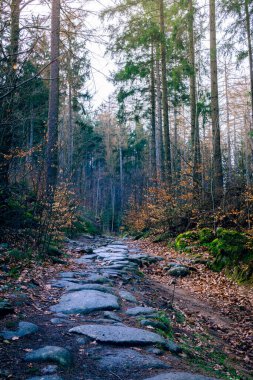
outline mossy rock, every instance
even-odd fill
[[[253,278],[253,251],[250,247],[249,241],[249,237],[243,233],[238,231],[219,228],[217,231],[217,238],[212,241],[209,245],[209,249],[214,256],[214,261],[210,265],[211,270],[220,271],[225,268],[225,272],[233,279],[239,282],[252,282]]]
[[[204,228],[199,231],[199,240],[201,244],[204,244],[212,242],[214,239],[215,238],[213,230],[209,228]]]
[[[219,228],[217,231],[217,238],[212,241],[209,245],[210,251],[216,256],[222,254],[229,257],[231,261],[239,259],[247,252],[246,246],[248,239],[246,235],[240,232],[234,230],[230,230]]]
[[[194,243],[197,243],[199,238],[198,233],[195,231],[188,231],[179,235],[178,235],[175,241],[175,249],[179,251],[186,250],[184,249],[188,247],[194,245]]]

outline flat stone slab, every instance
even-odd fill
[[[135,308],[130,308],[126,310],[126,314],[132,316],[145,315],[152,314],[157,311],[153,308],[149,307],[133,307]]]
[[[201,375],[184,372],[171,372],[167,373],[161,374],[157,376],[144,379],[145,380],[216,380],[218,379],[203,376]]]
[[[95,260],[97,258],[97,254],[91,254],[83,256],[78,259],[76,259],[73,261],[80,264],[85,263],[88,261]]]
[[[110,310],[119,309],[118,299],[114,295],[95,290],[84,290],[72,292],[62,296],[60,300],[59,304],[52,306],[50,310],[57,313],[72,314],[78,314],[76,313],[87,314],[95,311],[104,310]]]
[[[108,278],[95,273],[93,274],[89,274],[87,278],[85,278],[85,281],[88,283],[96,283],[101,284],[108,283],[111,281]]]
[[[50,321],[51,323],[55,325],[59,325],[59,324],[61,325],[65,323],[66,324],[70,323],[70,321],[66,319],[62,318],[52,318]]]
[[[101,369],[105,371],[113,371],[122,373],[129,370],[133,371],[145,369],[168,368],[172,368],[162,361],[150,355],[144,355],[135,350],[131,349],[106,349],[102,351],[95,349],[88,350],[88,354],[91,358],[96,360],[96,365]]]
[[[155,333],[140,329],[124,326],[115,326],[111,325],[107,326],[95,325],[83,325],[72,328],[68,331],[72,333],[77,333],[85,335],[99,342],[104,343],[118,344],[133,345],[143,345],[160,344],[165,345],[165,340],[159,335]]]
[[[46,361],[55,362],[63,366],[69,366],[71,365],[73,360],[72,355],[67,349],[61,347],[53,346],[45,346],[45,347],[35,350],[25,355],[25,361],[32,362],[44,362]]]
[[[59,274],[61,278],[75,278],[75,276],[79,273],[75,272],[62,272]]]
[[[81,285],[74,283],[67,283],[66,286],[67,291],[72,292],[72,291],[91,290],[95,290],[100,291],[105,293],[109,293],[113,294],[113,288],[104,286],[99,284],[94,283],[80,284]]]
[[[130,292],[123,290],[119,291],[119,293],[120,297],[129,302],[136,303],[137,303],[137,300],[134,295],[133,296]]]
[[[124,250],[128,251],[128,247],[127,245],[119,244],[111,244],[109,245],[105,248],[114,249]]]
[[[32,323],[28,322],[19,322],[18,327],[19,328],[15,331],[7,330],[0,333],[0,337],[1,336],[5,339],[11,339],[15,337],[22,337],[30,335],[35,333],[39,330],[38,326]]]
[[[117,322],[121,322],[122,320],[116,313],[109,311],[105,311],[104,313],[104,317],[110,320],[117,321]]]
[[[101,252],[96,254],[101,258],[104,259],[109,259],[113,260],[115,259],[122,260],[126,259],[127,255],[128,254],[119,253],[115,253],[104,251]]]
[[[28,380],[63,380],[62,378],[57,375],[45,375],[43,376],[37,376],[27,379]]]

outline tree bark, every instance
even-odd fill
[[[156,82],[157,94],[156,99],[157,107],[157,126],[156,133],[157,131],[156,144],[156,148],[157,154],[156,152],[157,168],[158,177],[162,182],[164,179],[165,172],[164,167],[164,147],[163,140],[164,142],[163,135],[162,113],[162,97],[161,84],[160,65],[159,56],[157,53],[156,62]]]
[[[171,160],[171,148],[170,139],[169,120],[168,97],[167,77],[166,52],[166,38],[165,31],[164,8],[164,4],[163,0],[159,0],[160,20],[161,44],[161,57],[162,79],[162,93],[163,115],[164,141],[165,155],[165,177],[168,183],[171,184],[172,177]]]
[[[150,82],[151,110],[151,172],[152,180],[157,178],[156,156],[156,116],[155,87],[155,79],[154,58],[154,49],[152,45],[151,50],[151,78]]]
[[[194,12],[193,1],[189,0],[188,11],[188,23],[189,45],[189,62],[192,70],[190,78],[190,101],[191,123],[191,140],[192,158],[193,168],[192,172],[193,178],[193,192],[194,198],[199,199],[201,180],[201,173],[200,169],[201,159],[200,147],[199,126],[197,107],[197,96],[196,75],[195,52],[194,26]]]
[[[48,136],[46,156],[46,186],[47,194],[54,190],[57,181],[58,157],[58,151],[57,147],[58,143],[58,126],[59,104],[59,57],[60,51],[59,47],[60,43],[60,0],[52,0],[51,23],[51,55],[50,78],[49,103],[48,120]]]
[[[227,63],[225,62],[225,87],[226,107],[226,114],[227,134],[227,143],[228,149],[227,147],[228,161],[228,176],[227,174],[228,182],[228,188],[231,184],[232,170],[232,160],[231,153],[232,155],[231,149],[230,122],[229,102],[228,85],[228,76]]]
[[[213,156],[213,198],[216,205],[221,199],[223,193],[223,179],[222,160],[220,138],[219,111],[218,88],[217,61],[217,54],[216,31],[216,7],[215,0],[209,0],[210,16],[210,53],[211,75],[211,108],[212,130]]]
[[[252,177],[253,171],[253,62],[252,49],[251,32],[251,28],[249,8],[249,0],[245,0],[244,4],[245,8],[246,31],[247,35],[248,53],[249,60],[250,76],[250,80],[251,100],[251,116],[250,135],[249,140],[250,138],[251,156],[251,170],[250,177]]]

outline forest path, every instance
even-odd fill
[[[186,360],[186,352],[185,341],[183,353],[180,346],[169,339],[185,336],[195,345],[193,331],[181,320],[182,316],[178,310],[171,307],[171,290],[144,275],[139,269],[151,266],[159,266],[164,260],[160,257],[146,254],[134,246],[130,249],[126,241],[107,238],[94,238],[84,237],[76,241],[69,241],[67,249],[72,261],[71,270],[59,272],[57,278],[52,278],[44,286],[44,304],[36,303],[33,313],[27,309],[6,324],[6,318],[2,324],[5,328],[2,334],[4,347],[1,351],[0,378],[10,378],[20,380],[116,380],[206,380],[211,378],[191,373],[193,372],[208,373],[207,369]],[[187,295],[182,293],[181,301],[192,305],[196,312],[199,308],[207,310],[206,305],[194,300],[190,300]],[[172,319],[177,323],[174,332],[171,327]],[[14,329],[18,321],[19,329]],[[177,301],[180,296],[177,292]]]

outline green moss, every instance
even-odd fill
[[[199,231],[199,239],[201,244],[204,244],[212,242],[214,239],[214,235],[213,231],[209,228],[204,228]]]
[[[180,311],[176,310],[175,313],[175,318],[177,323],[182,324],[185,322],[185,318],[184,314]]]
[[[175,246],[176,250],[180,251],[185,250],[186,247],[191,246],[195,243],[197,242],[199,237],[197,232],[195,231],[188,231],[179,235],[178,235],[175,241]]]
[[[154,319],[155,320],[162,323],[162,324],[166,326],[166,329],[156,329],[158,333],[166,338],[168,338],[172,339],[173,337],[173,328],[171,324],[171,320],[168,317],[165,312],[161,311],[159,311],[157,315]]]
[[[220,271],[225,268],[226,273],[235,280],[239,282],[249,282],[253,281],[253,251],[251,247],[250,240],[244,233],[238,231],[219,228],[217,231],[217,238],[212,241],[208,246],[210,252],[214,255],[214,259],[210,266],[211,270]]]
[[[187,361],[193,370],[197,371],[198,370],[202,372],[207,375],[217,378],[231,380],[239,380],[245,378],[244,374],[238,373],[237,372],[234,367],[234,364],[225,353],[220,350],[220,348],[215,345],[215,342],[211,336],[198,334],[194,334],[194,337],[181,337],[185,342],[181,342],[181,346],[184,352],[187,356]]]
[[[212,241],[208,246],[211,253],[215,256],[215,260],[212,264],[212,268],[219,271],[225,267],[234,265],[240,261],[243,257],[247,251],[246,245],[247,241],[247,237],[242,233],[237,231],[231,230],[227,230],[220,227],[217,231],[217,238]]]

